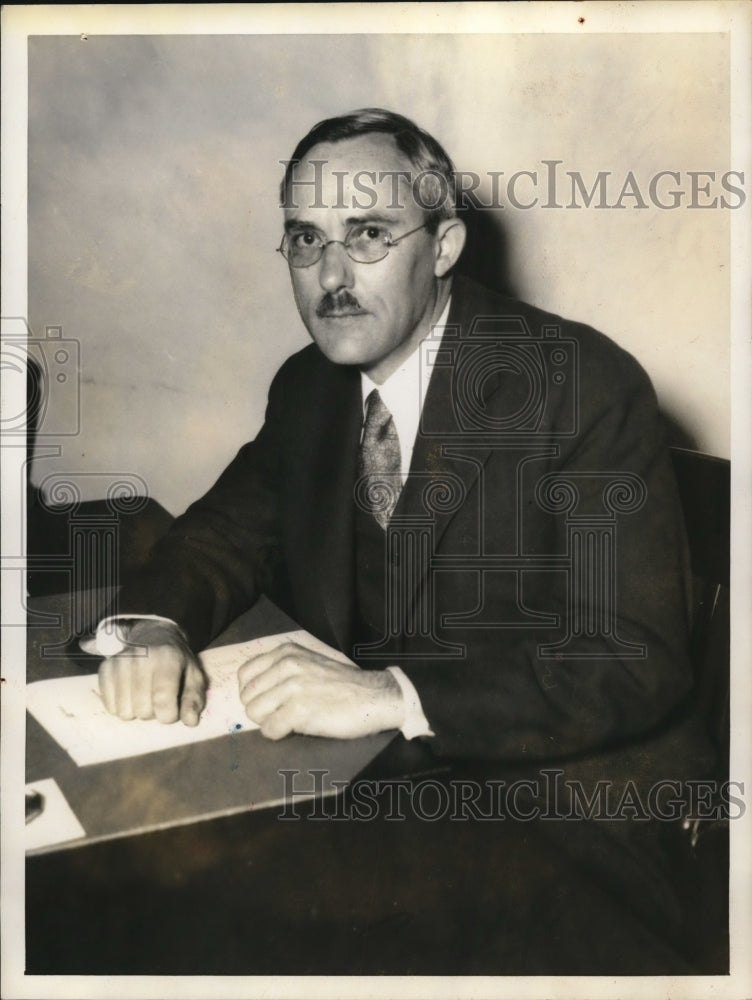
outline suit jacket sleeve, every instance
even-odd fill
[[[284,365],[270,387],[265,423],[255,440],[243,446],[207,494],[188,508],[173,524],[167,535],[153,548],[148,565],[125,583],[111,612],[137,616],[141,613],[157,614],[176,621],[186,634],[193,649],[199,651],[241,613],[251,606],[275,574],[280,548],[280,506],[278,500],[281,441],[285,421],[284,390],[279,387],[284,380]]]

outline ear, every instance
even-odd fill
[[[466,229],[464,221],[458,218],[443,219],[439,224],[435,236],[436,244],[436,257],[434,267],[434,272],[437,277],[442,277],[450,271],[460,257],[466,241]]]

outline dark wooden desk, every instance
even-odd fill
[[[395,736],[387,733],[349,742],[296,735],[279,742],[268,741],[258,732],[237,732],[221,738],[131,758],[79,767],[31,716],[27,716],[27,782],[54,777],[86,832],[88,841],[144,832],[231,813],[265,809],[280,803],[286,791],[284,771],[302,771],[296,790],[315,786],[305,775],[313,771],[323,772],[317,781],[321,794],[330,794],[357,775]],[[35,600],[35,609],[60,616],[60,626],[29,629],[27,682],[91,671],[99,662],[91,657],[45,657],[41,651],[67,637],[69,599],[59,596]],[[295,625],[268,601],[263,601],[233,624],[214,644],[228,643],[294,629]]]
[[[310,772],[317,771],[324,794],[350,780],[370,764],[372,773],[398,773],[426,767],[426,757],[391,732],[352,742],[294,736],[275,744],[254,731],[130,759],[79,767],[27,713],[27,782],[54,777],[87,833],[85,840],[36,852],[27,858],[26,968],[30,974],[257,974],[343,971],[339,938],[351,938],[353,928],[330,895],[338,880],[372,876],[371,852],[376,831],[369,831],[369,845],[362,857],[363,873],[343,868],[337,839],[358,837],[357,824],[346,834],[341,825],[308,818],[322,805],[295,796],[296,821],[284,821],[285,770],[301,771],[295,789],[314,787]],[[60,622],[29,629],[27,681],[91,672],[98,661],[78,654],[42,656],[44,649],[62,644],[68,635],[70,600],[62,596],[38,598],[33,609],[57,616]],[[270,603],[262,601],[216,641],[229,643],[296,627]],[[381,755],[393,743],[391,754]]]
[[[348,808],[348,793],[295,804],[296,819],[278,804],[284,789],[280,769],[325,769],[327,782],[363,777],[383,779],[436,772],[437,764],[417,745],[387,734],[364,741],[331,741],[293,737],[274,745],[255,733],[89,768],[77,768],[31,719],[28,730],[29,778],[55,777],[91,836],[75,848],[49,851],[27,858],[26,967],[30,974],[107,975],[347,975],[685,974],[694,971],[673,948],[675,904],[669,886],[657,871],[653,888],[637,844],[631,854],[610,835],[608,823],[467,822],[449,815],[436,822],[407,816],[405,822],[390,820],[387,794],[370,821],[359,822]],[[228,642],[290,627],[289,621],[264,604],[222,637]],[[40,659],[32,649],[29,680],[85,670],[85,660]],[[647,892],[656,904],[635,922]],[[30,630],[32,646],[45,640],[42,630]],[[493,768],[494,779],[507,775],[507,769]]]

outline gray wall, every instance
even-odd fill
[[[723,34],[535,35],[143,36],[35,37],[29,43],[29,313],[36,337],[55,326],[80,343],[80,433],[60,440],[60,455],[36,458],[32,477],[38,484],[53,472],[139,474],[161,504],[176,514],[209,485],[240,445],[260,427],[269,380],[283,359],[308,341],[291,296],[285,264],[274,251],[282,234],[277,194],[281,159],[289,156],[298,138],[320,118],[364,105],[385,105],[413,117],[446,144],[459,169],[478,172],[538,170],[538,207],[515,209],[503,195],[504,208],[478,216],[484,251],[475,256],[475,267],[488,280],[556,312],[591,323],[631,350],[650,372],[676,440],[728,457],[729,209],[689,209],[689,170],[730,170],[728,42]],[[688,192],[677,210],[634,208],[635,198],[624,198],[624,209],[545,209],[544,159],[562,160],[559,171],[579,171],[589,188],[599,171],[610,171],[608,201],[615,202],[631,169],[646,200],[650,178],[662,169],[681,172],[680,183],[662,182],[661,197],[674,186]],[[54,390],[44,429],[54,428],[56,410],[70,405]],[[87,498],[102,494],[98,476],[80,477]],[[569,183],[562,172],[559,203],[570,202]],[[533,184],[521,178],[517,195],[528,199]],[[724,194],[716,180],[710,196]]]

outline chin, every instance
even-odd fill
[[[325,345],[318,343],[319,348],[329,361],[335,364],[354,366],[361,368],[368,367],[374,363],[373,359],[361,349],[360,351],[354,346],[339,344],[333,344]]]
[[[374,364],[373,351],[368,349],[371,345],[365,344],[363,336],[326,331],[322,333],[317,332],[312,335],[314,340],[321,351],[332,363],[362,367]]]

